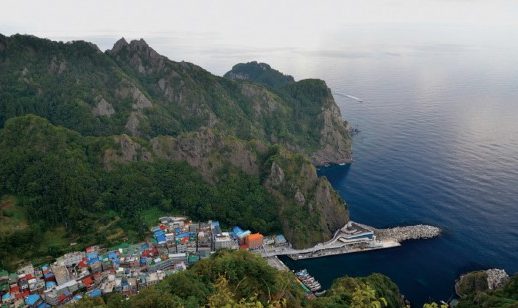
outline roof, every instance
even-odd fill
[[[279,234],[281,235],[277,235],[275,236],[275,240],[276,242],[280,242],[282,243],[287,241],[285,237],[283,236],[285,235]]]
[[[100,297],[102,294],[100,289],[95,289],[87,293],[91,298]]]
[[[176,233],[176,238],[190,237],[191,233],[189,232],[185,232],[177,234]]]
[[[54,273],[50,272],[44,274],[44,278],[48,278],[46,279],[53,277],[55,277]]]
[[[34,305],[40,300],[40,296],[37,294],[32,294],[26,297],[25,302],[27,305]]]
[[[238,226],[234,226],[232,229],[232,230],[235,234],[239,234],[243,232],[243,230]]]
[[[261,240],[263,239],[263,235],[259,233],[253,233],[255,234],[251,234],[248,236],[248,240]]]
[[[87,258],[90,260],[90,259],[94,259],[98,257],[98,254],[95,252],[90,252],[86,254]]]
[[[92,285],[94,281],[93,281],[92,277],[88,276],[89,277],[84,278],[82,281],[85,286],[88,287]]]
[[[121,243],[121,244],[111,247],[110,250],[117,250],[122,249],[126,249],[131,245],[128,243]]]

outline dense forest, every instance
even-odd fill
[[[221,171],[218,183],[208,184],[195,169],[184,162],[160,160],[134,162],[130,164],[116,164],[108,170],[101,164],[103,149],[115,147],[114,141],[110,138],[83,137],[77,133],[67,129],[53,126],[44,119],[34,116],[26,116],[8,120],[4,129],[0,131],[0,195],[17,195],[17,203],[11,206],[21,211],[29,224],[27,228],[5,232],[0,236],[1,259],[5,261],[13,257],[27,256],[32,257],[37,254],[56,256],[63,252],[59,246],[36,247],[43,242],[39,237],[46,231],[63,225],[68,236],[78,236],[77,241],[82,244],[109,243],[128,237],[133,240],[141,239],[161,213],[176,213],[188,216],[195,220],[219,219],[226,226],[237,223],[244,227],[267,233],[281,230],[276,213],[276,203],[257,179],[231,166]],[[0,214],[0,219],[8,221],[10,210],[6,208]],[[151,217],[146,217],[146,213],[152,213]]]

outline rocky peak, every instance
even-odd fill
[[[126,41],[124,37],[123,37],[117,41],[114,45],[113,47],[109,52],[113,54],[117,54],[120,51],[128,46],[128,42]]]
[[[116,58],[116,60],[127,63],[141,74],[146,74],[159,72],[164,67],[166,58],[157,53],[154,49],[149,46],[144,39],[133,40],[129,43],[123,38],[121,38],[108,53]]]
[[[147,51],[150,49],[152,50],[152,49],[147,43],[144,39],[140,38],[142,39],[136,40],[132,40],[129,45],[132,50],[136,50]]]

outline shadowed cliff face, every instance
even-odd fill
[[[275,198],[278,210],[278,218],[287,237],[297,247],[305,247],[330,238],[335,230],[348,221],[347,210],[326,179],[318,179],[313,165],[350,161],[350,139],[340,112],[325,82],[318,80],[295,81],[291,76],[284,75],[265,64],[255,64],[262,75],[227,74],[228,78],[218,77],[191,63],[172,61],[156,52],[142,39],[129,42],[121,38],[112,49],[103,54],[95,45],[85,42],[60,43],[29,36],[16,35],[0,39],[0,127],[7,119],[27,114],[35,114],[45,118],[55,125],[60,125],[88,136],[113,138],[115,146],[104,149],[101,162],[108,171],[116,164],[162,159],[186,162],[200,173],[205,181],[212,183],[220,182],[221,170],[230,167],[261,179],[261,183]]]
[[[233,80],[242,80],[261,84],[287,101],[291,103],[292,111],[297,122],[297,130],[306,136],[306,144],[287,143],[287,147],[297,151],[301,151],[307,153],[315,165],[323,165],[327,163],[347,163],[351,161],[351,138],[347,129],[347,124],[343,119],[339,108],[336,104],[330,90],[323,80],[309,79],[296,82],[292,76],[285,75],[264,63],[251,62],[238,64],[223,76]]]

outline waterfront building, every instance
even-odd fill
[[[220,234],[215,236],[215,248],[216,250],[223,249],[237,249],[237,243],[231,238],[229,233],[228,232],[224,232]]]
[[[247,236],[245,242],[249,249],[255,249],[260,248],[263,244],[263,235],[259,233],[255,233]]]

